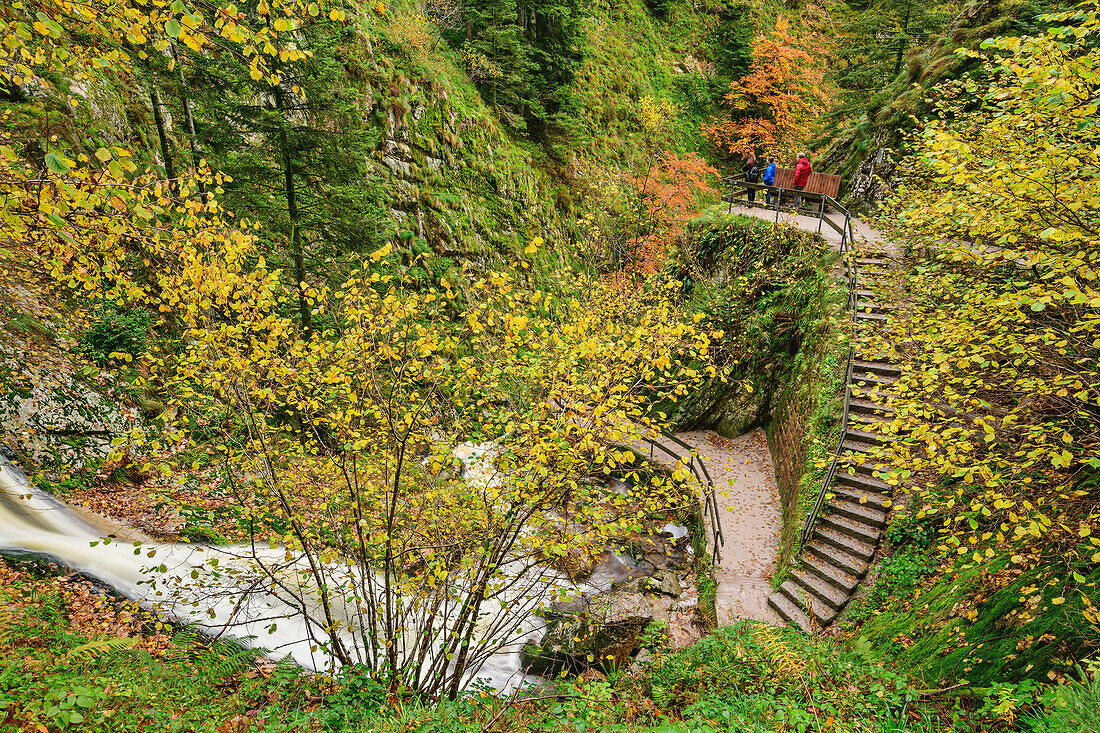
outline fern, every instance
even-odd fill
[[[802,676],[806,667],[806,658],[785,638],[781,630],[770,625],[763,624],[755,627],[752,632],[754,638],[762,647],[776,674],[781,678],[792,676]]]
[[[88,660],[97,658],[102,655],[114,653],[126,649],[130,649],[137,645],[138,639],[130,637],[115,637],[104,639],[98,639],[77,646],[67,652],[63,657],[67,660]]]
[[[14,614],[10,611],[6,609],[0,609],[0,646],[8,646],[10,641],[15,637],[14,633],[16,624],[13,619]]]

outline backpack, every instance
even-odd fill
[[[754,165],[746,174],[746,181],[751,183],[755,183],[759,182],[760,173],[758,166]]]

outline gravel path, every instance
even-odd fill
[[[883,245],[883,239],[880,234],[858,218],[852,220],[853,230],[858,244],[877,246]],[[783,212],[778,217],[779,223],[795,226],[806,231],[817,232],[820,220],[815,216],[799,215]],[[776,211],[755,207],[749,207],[734,203],[731,213],[750,216],[772,222],[776,221]],[[840,234],[827,224],[822,224],[820,234],[826,241],[835,246],[839,246],[840,240]],[[843,223],[843,216],[835,214],[826,215],[840,227]]]

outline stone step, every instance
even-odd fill
[[[853,370],[850,382],[854,385],[861,383],[865,385],[878,385],[884,387],[892,386],[897,381],[897,377],[866,372],[858,370],[853,365]]]
[[[892,422],[892,417],[883,415],[858,413],[860,412],[849,411],[849,425],[858,429],[865,429],[873,431],[882,428]]]
[[[883,305],[877,303],[862,301],[858,301],[855,307],[855,311],[863,313],[871,313],[888,314],[897,310],[897,306]]]
[[[847,438],[862,443],[869,443],[877,445],[887,445],[894,442],[894,437],[857,429],[849,428],[847,431]]]
[[[876,471],[880,473],[889,472],[892,468],[885,460],[858,455],[842,455],[839,461],[836,475],[844,474],[849,476],[853,473],[857,476],[872,477]]]
[[[817,537],[816,533],[827,529],[834,536],[847,537],[825,527],[818,527],[815,531],[815,537],[806,546],[807,552],[803,558],[804,563],[807,557],[812,556],[824,561],[831,566],[842,570],[850,576],[857,578],[862,576],[868,568],[868,561],[854,554],[849,550],[824,541],[821,537]]]
[[[852,362],[853,371],[857,371],[885,376],[899,376],[901,372],[901,368],[897,365],[878,361],[865,361],[856,359]]]
[[[876,403],[880,403],[885,401],[885,391],[889,385],[873,384],[865,383],[859,386],[853,378],[853,382],[849,386],[853,398]]]
[[[846,438],[841,445],[842,451],[850,451],[856,453],[869,453],[880,447],[879,445],[857,440]]]
[[[801,559],[802,567],[816,575],[849,595],[858,585],[858,577],[837,566],[830,560],[824,558],[815,553],[803,555]]]
[[[882,493],[860,487],[838,483],[834,483],[830,490],[835,496],[845,501],[886,513],[892,504],[892,500]]]
[[[807,614],[798,604],[783,593],[775,592],[768,597],[768,603],[784,621],[797,627],[807,634],[813,634],[814,627]]]
[[[846,271],[850,268],[858,273],[862,273],[879,276],[887,274],[892,268],[887,264],[885,265],[881,263],[857,260],[853,262],[846,262],[842,269]]]
[[[821,629],[831,623],[836,616],[836,612],[827,602],[816,595],[813,591],[794,580],[786,580],[780,587],[779,591],[807,612],[815,629]]]
[[[902,366],[906,363],[904,359],[895,353],[884,354],[864,355],[861,351],[856,351],[854,355],[854,360],[892,365]]]
[[[875,470],[871,464],[866,464],[870,469],[870,473],[849,473],[843,468],[838,466],[837,470],[834,474],[834,481],[836,485],[858,490],[868,493],[877,493],[888,494],[892,492],[893,488],[881,479],[869,474]]]
[[[871,544],[877,544],[880,532],[878,527],[870,525],[858,520],[829,511],[824,511],[818,520],[821,525],[838,531],[859,541]]]
[[[830,548],[834,551],[834,557],[828,559],[835,565],[855,576],[861,576],[874,553],[874,547],[867,543],[861,542],[828,528],[822,527],[817,527],[812,538],[812,542],[817,542]]]
[[[857,296],[856,301],[856,307],[860,309],[868,308],[873,309],[880,309],[888,311],[898,310],[899,306],[891,303],[885,302],[878,296]]]
[[[858,281],[857,284],[863,286],[857,289],[882,289],[886,280],[891,274],[891,269],[870,265],[857,264],[852,266],[852,271]],[[847,267],[844,272],[847,274]]]
[[[791,572],[791,580],[796,584],[808,590],[828,607],[834,611],[841,609],[848,601],[850,596],[819,577],[799,567]]]
[[[881,266],[892,266],[892,262],[888,259],[871,255],[872,256],[858,257],[853,261],[858,265]]]
[[[872,313],[857,311],[855,316],[857,320],[879,322],[886,321],[888,317],[884,314]]]
[[[839,498],[830,501],[828,506],[830,511],[840,516],[872,527],[883,528],[886,523],[886,512],[867,505]]]
[[[893,408],[873,401],[853,398],[849,400],[849,411],[858,413],[871,414],[880,413],[886,415],[892,415],[894,412]]]
[[[846,267],[842,268],[841,274],[846,279],[850,277],[854,282],[855,290],[864,290],[881,287],[883,282],[889,272],[870,267],[856,266],[850,269]]]

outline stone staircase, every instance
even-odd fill
[[[811,633],[829,626],[849,601],[867,570],[886,524],[892,496],[891,487],[873,475],[876,471],[883,473],[887,467],[867,454],[890,440],[876,431],[876,424],[892,419],[892,410],[875,395],[898,379],[901,367],[887,359],[863,360],[857,351],[853,354],[847,387],[849,404],[836,470],[827,488],[829,499],[823,506],[794,569],[776,592],[769,596],[768,605],[785,621]],[[856,344],[860,330],[878,327],[897,307],[880,302],[876,286],[888,279],[893,262],[882,253],[853,257],[844,268],[844,283],[848,282],[848,267],[852,268],[856,285],[851,295],[856,299],[855,320]]]

